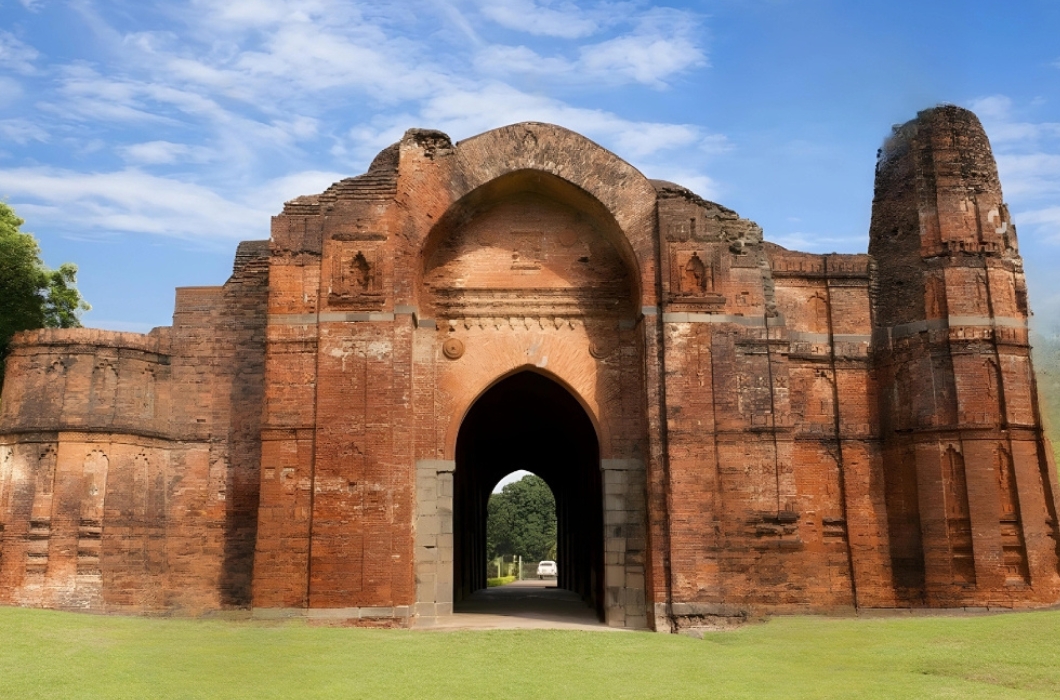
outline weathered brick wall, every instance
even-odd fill
[[[1049,462],[1035,402],[1034,378],[1029,359],[1026,288],[1014,230],[1006,208],[986,135],[974,114],[954,106],[922,112],[917,119],[897,128],[879,156],[869,251],[878,262],[874,355],[879,391],[880,429],[896,591],[902,603],[916,605],[1013,605],[1056,600],[1057,590],[1055,471]]]
[[[402,618],[421,602],[421,612],[451,610],[453,541],[451,505],[419,504],[416,492],[440,494],[439,480],[453,469],[419,470],[416,464],[452,463],[460,418],[492,383],[515,370],[534,366],[574,388],[602,425],[602,459],[645,467],[642,363],[635,319],[639,279],[625,270],[655,274],[651,262],[652,189],[642,177],[640,189],[608,185],[586,159],[584,139],[554,127],[535,125],[507,130],[454,147],[443,134],[415,131],[379,156],[367,175],[340,182],[318,197],[294,200],[274,222],[261,499],[253,603],[262,608],[344,609],[361,616]],[[631,522],[614,523],[623,545],[613,554],[610,592],[613,623],[645,626],[643,482],[612,498],[621,513],[641,513]],[[601,202],[545,171],[552,168],[617,200],[641,198],[639,207],[618,207],[648,263],[629,265],[638,256]],[[596,149],[600,169],[620,167],[624,178],[641,177],[612,155]],[[451,357],[442,351],[447,342],[459,343],[462,352]],[[519,174],[531,166],[540,171],[533,181]],[[542,153],[526,152],[526,144],[538,144]],[[437,565],[440,551],[450,569]]]
[[[560,127],[527,122],[454,144],[441,132],[413,130],[377,157],[366,174],[288,203],[272,223],[272,240],[240,244],[233,275],[223,287],[178,289],[174,325],[145,336],[82,330],[23,333],[12,347],[0,421],[0,602],[104,610],[201,610],[250,605],[259,613],[397,625],[441,615],[482,583],[484,497],[504,472],[532,466],[559,492],[564,580],[615,626],[677,628],[736,620],[756,613],[899,606],[1034,605],[1058,599],[1056,472],[1041,431],[1026,336],[1027,298],[1020,260],[986,136],[970,112],[940,107],[897,129],[879,156],[869,255],[807,255],[766,243],[756,224],[671,182],[651,181],[606,150]],[[521,425],[497,425],[502,413]]]
[[[79,329],[26,332],[15,338],[8,367],[14,380],[5,383],[0,422],[0,597],[4,602],[51,607],[141,611],[203,611],[247,602],[254,526],[256,516],[257,434],[263,337],[253,329],[264,325],[259,301],[266,286],[260,245],[242,244],[233,278],[222,288],[179,290],[174,326],[143,335]]]
[[[867,256],[824,256],[794,253],[763,242],[758,226],[671,183],[658,183],[666,302],[662,316],[667,332],[665,357],[673,617],[679,628],[751,614],[756,610],[831,610],[886,601],[890,586],[882,493],[871,490],[875,455],[869,359],[870,305],[869,301],[870,261]]]
[[[395,152],[391,149],[381,154],[367,175],[342,181],[318,197],[294,200],[274,222],[268,317],[268,343],[260,509],[254,582],[254,605],[263,608],[362,608],[408,606],[414,601],[411,561],[412,466],[408,430],[411,315],[394,313],[392,257],[384,245],[393,228],[387,216],[394,205]]]

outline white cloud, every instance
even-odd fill
[[[789,250],[793,250],[820,253],[855,250],[859,249],[864,250],[864,237],[860,235],[854,236],[849,236],[801,231],[767,234],[767,240]]]
[[[390,6],[368,6],[364,13],[356,4],[273,0],[244,0],[236,3],[201,0],[192,4],[194,11],[183,13],[189,30],[179,37],[169,32],[144,31],[124,36],[121,43],[140,60],[139,70],[150,75],[153,82],[169,84],[183,90],[209,94],[213,100],[236,99],[255,110],[278,111],[301,100],[318,106],[340,96],[347,99],[358,91],[379,104],[391,104],[437,90],[452,80],[453,71],[439,71],[425,41],[407,38],[393,26]]]
[[[9,32],[0,30],[0,67],[4,67],[22,74],[32,74],[35,70],[34,62],[39,58],[39,52],[34,48],[26,44]]]
[[[713,155],[730,152],[735,150],[735,146],[729,138],[722,134],[708,134],[700,141],[700,149],[705,153],[709,155]]]
[[[270,217],[280,211],[284,202],[300,195],[321,192],[345,175],[327,171],[308,171],[293,173],[269,180],[236,196],[227,196],[204,186],[168,177],[152,175],[136,168],[100,173],[82,173],[51,168],[17,168],[0,171],[0,199],[10,200],[23,216],[58,230],[106,233],[150,234],[210,242],[268,238]]]
[[[134,144],[117,148],[118,151],[127,162],[149,165],[168,164],[179,162],[206,162],[210,160],[210,150],[203,147],[193,147],[188,145],[159,140]]]
[[[1060,153],[1033,152],[1021,154],[998,154],[996,158],[1006,197],[1015,199],[1027,197],[1028,198],[1060,193]]]
[[[615,86],[625,84],[638,83],[658,88],[666,86],[666,80],[683,71],[707,65],[707,59],[692,30],[697,26],[696,18],[686,12],[654,10],[639,18],[633,30],[603,41],[579,46],[575,57],[568,58],[562,55],[542,55],[527,46],[489,45],[480,49],[474,59],[475,65],[481,72],[492,75],[526,75],[549,79],[556,82]]]
[[[983,121],[1008,119],[1012,109],[1012,103],[1011,99],[1003,95],[992,95],[988,96],[984,96],[971,100],[968,107]]]
[[[187,238],[217,238],[238,239],[261,236],[262,229],[267,232],[270,211],[260,206],[250,206],[227,199],[203,186],[148,174],[135,168],[105,173],[85,173],[49,168],[18,168],[0,171],[0,195],[16,203],[23,215],[59,230],[141,233]]]
[[[1060,206],[1054,206],[1018,212],[1014,217],[1017,227],[1024,225],[1035,227],[1041,238],[1051,243],[1060,244]]]
[[[278,213],[283,203],[300,196],[321,193],[333,184],[351,174],[332,171],[318,171],[314,170],[293,173],[271,180],[255,188],[250,198],[254,201],[261,201]]]
[[[456,139],[465,138],[499,126],[525,121],[537,121],[561,125],[601,142],[626,157],[636,158],[648,156],[666,150],[695,144],[702,136],[698,128],[691,125],[659,123],[626,120],[608,111],[574,107],[558,100],[522,92],[502,83],[491,83],[477,90],[465,90],[446,92],[426,100],[420,113],[422,122],[447,132]]]
[[[1001,147],[1014,142],[1023,142],[1060,137],[1060,123],[1041,122],[1037,123],[1021,120],[1016,116],[1011,99],[1003,95],[994,95],[971,100],[969,107],[979,117],[987,132],[992,145]]]
[[[483,48],[474,58],[475,65],[481,72],[494,75],[521,74],[554,76],[558,79],[569,79],[578,77],[578,67],[571,61],[562,57],[544,57],[525,46],[510,46],[495,44]]]
[[[721,194],[721,188],[716,180],[705,174],[698,171],[680,167],[676,167],[661,163],[651,167],[649,172],[645,173],[647,177],[672,182],[688,189],[703,198],[710,201],[717,201]]]
[[[263,50],[243,52],[231,68],[264,88],[267,82],[274,91],[279,84],[301,93],[353,87],[365,89],[377,99],[391,101],[420,95],[429,89],[434,73],[429,70],[419,70],[380,50],[369,41],[354,43],[345,37],[324,33],[311,26],[284,27],[272,36]]]
[[[449,0],[427,0],[432,7],[447,21],[456,27],[464,37],[475,45],[481,45],[485,43],[473,26],[466,13]]]
[[[347,18],[356,3],[331,2],[324,0],[192,0],[191,6],[209,22],[231,29],[258,28],[290,22],[317,22],[326,23]]]
[[[1032,102],[1028,105],[1017,105],[1005,95],[992,95],[971,101],[971,108],[978,114],[992,143],[1004,194],[1018,229],[1024,251],[1030,250],[1039,255],[1046,251],[1040,244],[1050,247],[1060,245],[1060,208],[1054,204],[1060,192],[1060,123],[1036,122],[1028,119],[1022,114],[1031,113],[1041,106],[1041,102]]]
[[[24,91],[20,82],[12,78],[6,76],[0,75],[0,110],[13,105],[20,101],[24,94]]]
[[[486,0],[481,6],[482,14],[505,28],[534,35],[573,39],[592,35],[600,29],[603,14],[599,11],[591,12],[580,9],[575,3],[555,2],[548,0]]]
[[[6,140],[21,144],[25,144],[31,141],[37,141],[43,143],[47,142],[49,138],[48,134],[38,125],[30,120],[22,119],[8,119],[6,120],[0,120],[0,135]]]
[[[412,126],[440,128],[458,139],[518,121],[545,121],[574,129],[637,163],[679,155],[679,161],[729,150],[728,140],[694,125],[625,119],[610,111],[582,107],[551,96],[548,89],[527,91],[497,79],[482,81],[466,69],[475,60],[485,72],[535,74],[535,82],[569,83],[573,77],[588,85],[638,82],[658,88],[674,73],[707,63],[703,51],[691,38],[698,20],[689,13],[604,3],[587,6],[543,0],[513,0],[485,5],[477,15],[465,2],[424,1],[401,5],[302,0],[195,0],[167,8],[166,16],[185,25],[142,26],[124,33],[107,24],[105,5],[77,4],[96,40],[113,48],[106,59],[55,66],[35,108],[49,120],[0,121],[0,132],[16,144],[48,139],[40,123],[69,142],[70,153],[103,143],[128,165],[122,170],[90,173],[30,167],[0,172],[0,185],[50,220],[70,227],[187,237],[260,237],[262,231],[244,222],[274,213],[284,199],[320,191],[343,174],[315,169],[262,182],[263,173],[276,174],[282,162],[318,162],[321,154],[333,159],[324,168],[349,165],[347,175],[362,171],[370,158]],[[514,24],[526,33],[574,40],[563,52],[543,56],[529,46],[478,45],[472,25],[485,21]],[[438,39],[415,33],[425,7],[433,13],[429,21],[456,22],[457,36],[473,39],[454,51],[436,52]],[[649,176],[684,175],[684,183],[712,197],[718,185],[693,165],[678,162],[682,170],[652,171]],[[165,176],[176,165],[180,176]]]
[[[689,17],[683,13],[657,12],[643,20],[640,27],[632,34],[620,36],[601,43],[581,48],[581,61],[587,71],[596,74],[627,78],[643,84],[659,87],[665,86],[664,79],[676,73],[692,67],[707,65],[706,56],[696,43],[689,30]]]

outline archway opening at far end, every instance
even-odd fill
[[[491,586],[532,579],[556,581],[556,561],[558,549],[556,507],[554,493],[542,478],[524,470],[518,470],[503,478],[494,488],[487,502],[487,578]]]
[[[504,476],[516,470],[527,470],[545,480],[556,501],[558,587],[574,592],[603,619],[603,543],[602,494],[599,447],[596,431],[586,411],[566,388],[550,378],[534,371],[522,371],[503,379],[480,396],[462,422],[457,440],[453,499],[454,535],[454,601],[457,609],[473,592],[487,587],[487,505],[494,486]]]

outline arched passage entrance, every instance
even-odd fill
[[[577,593],[603,617],[603,542],[602,493],[598,437],[589,416],[571,393],[557,382],[535,371],[521,371],[498,382],[480,397],[466,415],[457,437],[453,495],[454,567],[453,575],[454,603],[458,604],[473,592],[486,587],[486,507],[492,489],[503,476],[516,469],[530,470],[546,481],[555,496],[557,506],[559,586]]]

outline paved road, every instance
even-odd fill
[[[575,594],[566,590],[557,588],[555,580],[546,580],[516,581],[506,585],[482,590],[475,593],[467,600],[459,604],[457,612],[447,617],[434,618],[429,628],[448,630],[473,629],[575,629],[601,631],[619,631],[598,621],[595,611],[589,607]]]

